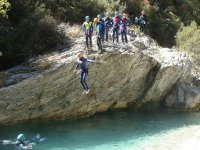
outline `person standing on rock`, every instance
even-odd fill
[[[148,22],[149,22],[147,17],[146,16],[144,11],[142,11],[140,17],[139,16],[139,21],[140,31],[141,31],[145,33],[146,33],[146,26]]]
[[[98,21],[96,25],[96,31],[97,41],[98,51],[99,49],[101,54],[102,53],[104,52],[103,47],[104,41],[105,29],[105,25],[101,15],[99,13],[98,17],[97,15]]]
[[[127,34],[127,26],[129,25],[130,21],[131,20],[127,19],[127,14],[124,13],[122,19],[120,23],[120,29],[122,42],[124,45],[124,40],[127,44],[128,43]]]
[[[84,91],[83,92],[84,94],[88,94],[90,90],[86,81],[86,79],[88,75],[88,70],[87,63],[90,62],[96,62],[96,61],[88,59],[84,57],[85,53],[82,51],[78,53],[77,56],[78,58],[76,67],[74,71],[76,74],[76,75],[80,73],[80,82],[82,86]]]
[[[82,28],[83,26],[83,30],[85,37],[86,42],[86,46],[87,50],[92,49],[92,39],[93,29],[93,25],[91,21],[90,23],[90,18],[91,17],[87,16],[85,18],[86,21],[84,22]]]
[[[103,19],[105,24],[105,30],[106,42],[108,42],[108,38],[109,28],[110,30],[112,20],[111,19],[109,16],[109,12],[107,12],[106,15],[107,16]]]
[[[116,39],[117,44],[119,40],[119,32],[121,19],[118,12],[116,10],[115,15],[112,19],[112,31],[113,31],[112,35],[113,43],[115,42],[115,37]]]

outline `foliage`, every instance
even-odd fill
[[[92,18],[98,14],[102,14],[109,11],[113,15],[114,11],[119,11],[121,13],[128,13],[130,18],[134,23],[134,18],[139,15],[142,10],[144,9],[149,20],[147,26],[148,34],[154,38],[161,45],[171,47],[175,45],[175,36],[177,32],[176,40],[177,46],[181,49],[189,49],[196,54],[198,50],[190,44],[183,43],[179,44],[182,39],[178,36],[181,35],[182,31],[186,31],[187,27],[183,27],[180,31],[179,29],[183,24],[187,26],[194,20],[199,27],[200,23],[200,5],[199,0],[121,0],[103,0],[99,1],[95,0],[0,0],[0,44],[2,55],[0,61],[0,70],[22,63],[33,57],[56,50],[58,45],[62,44],[65,33],[60,32],[58,29],[58,25],[63,22],[73,24],[82,24],[85,16],[88,15]],[[192,34],[196,36],[187,41],[193,43],[198,38],[199,28],[195,34]],[[67,32],[67,36],[77,37],[79,30],[75,32]],[[194,28],[192,25],[187,28]]]
[[[16,64],[22,63],[32,57],[49,52],[55,49],[58,44],[62,41],[62,36],[57,30],[57,26],[56,22],[52,16],[50,10],[46,9],[44,4],[36,3],[35,4],[30,1],[23,1],[25,2],[20,1],[16,2],[11,3],[13,8],[8,12],[9,17],[9,22],[6,28],[4,27],[0,32],[0,44],[1,50],[3,54],[0,60],[0,69],[8,68]],[[14,15],[17,11],[20,15]],[[26,4],[28,5],[20,5],[21,3]],[[8,21],[4,21],[4,23]]]
[[[110,12],[108,13],[112,16],[114,16],[114,12],[117,11],[121,14],[124,13],[127,8],[127,1],[115,0],[106,0],[99,2],[104,6],[105,10],[105,12],[103,13]]]
[[[176,38],[176,46],[179,50],[188,52],[189,53],[193,55],[194,56],[199,57],[200,53],[200,35],[199,37],[200,33],[200,28],[198,27],[196,22],[192,22],[189,26],[185,26],[180,29],[177,33]]]
[[[8,14],[6,14],[10,7],[10,3],[6,0],[0,0],[0,15],[2,15],[4,17],[8,16],[6,15]]]
[[[60,1],[54,0],[41,0],[46,6],[46,8],[50,9],[53,14],[54,18],[58,21],[63,21],[73,23],[75,22],[78,23],[82,22],[86,15],[89,15],[91,18],[96,16],[96,15],[104,10],[104,7],[100,3],[95,0],[83,0],[79,1],[75,0],[67,0],[69,1],[63,0],[58,0]]]

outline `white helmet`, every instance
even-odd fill
[[[115,17],[119,16],[119,12],[117,11],[115,11],[114,15],[115,13]]]
[[[18,142],[19,141],[21,141],[25,140],[25,138],[24,134],[19,134],[17,137]]]
[[[89,20],[91,18],[89,16],[85,16],[85,20]]]
[[[109,16],[111,14],[108,12],[106,12],[106,16]]]
[[[101,14],[98,14],[97,17],[98,19],[102,19],[102,18]]]

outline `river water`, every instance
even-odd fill
[[[165,149],[173,149],[169,147],[177,145],[181,149],[187,148],[187,146],[183,144],[185,140],[184,136],[189,136],[190,138],[191,134],[186,132],[187,130],[189,132],[194,130],[200,132],[200,113],[196,112],[190,113],[165,112],[165,113],[158,112],[150,113],[140,113],[125,111],[121,111],[117,112],[111,112],[102,114],[98,114],[92,117],[73,121],[57,121],[41,122],[37,122],[7,126],[0,127],[0,139],[15,139],[19,133],[24,133],[27,139],[31,139],[33,137],[38,133],[43,137],[47,138],[46,140],[34,146],[33,149],[38,150],[162,150],[164,145]],[[14,145],[0,145],[0,150],[10,150],[14,149]]]

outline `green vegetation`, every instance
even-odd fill
[[[89,15],[92,18],[100,13],[102,14],[108,11],[112,14],[117,10],[122,13],[124,11],[129,14],[130,18],[133,22],[135,17],[139,15],[142,10],[145,10],[146,14],[149,19],[149,23],[147,26],[149,35],[153,37],[161,45],[171,47],[175,45],[175,36],[177,32],[182,25],[189,25],[194,20],[200,26],[200,5],[199,0],[169,0],[165,1],[153,0],[103,0],[99,1],[95,0],[43,0],[0,0],[0,52],[2,52],[2,56],[0,56],[0,70],[5,69],[24,62],[30,58],[35,57],[41,54],[49,53],[56,50],[59,45],[63,44],[63,39],[66,38],[58,29],[58,25],[62,22],[68,22],[71,24],[80,24],[83,22],[85,15]]]
[[[7,15],[7,11],[8,11],[10,7],[10,3],[6,0],[0,0],[0,14],[4,17],[8,16]]]
[[[198,58],[199,60],[200,48],[200,28],[198,27],[196,22],[192,22],[189,26],[184,27],[180,28],[181,29],[177,32],[176,39],[176,45],[179,50],[184,51],[188,53],[195,58]]]

